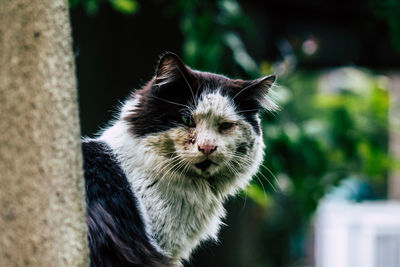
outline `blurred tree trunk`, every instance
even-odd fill
[[[88,266],[87,232],[85,220],[84,181],[82,177],[80,138],[71,36],[67,4],[65,0],[0,0],[0,266]]]

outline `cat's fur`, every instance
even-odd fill
[[[222,205],[225,199],[247,185],[262,161],[264,147],[258,115],[261,108],[274,109],[274,104],[266,95],[276,77],[272,76],[250,81],[233,80],[221,75],[191,70],[175,54],[167,53],[160,60],[154,78],[141,89],[134,92],[122,106],[118,118],[95,139],[83,141],[87,190],[89,237],[93,266],[156,266],[167,266],[182,259],[188,259],[192,250],[204,239],[216,239],[225,211]],[[93,157],[99,159],[93,163]]]

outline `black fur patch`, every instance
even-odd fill
[[[101,142],[89,141],[82,144],[84,163],[84,170],[86,186],[87,220],[89,231],[88,237],[89,241],[91,261],[91,267],[109,267],[113,266],[117,267],[140,266],[171,266],[169,258],[162,254],[150,243],[151,237],[147,236],[143,220],[138,207],[138,201],[131,189],[126,177],[106,144]]]
[[[181,117],[188,114],[188,107],[195,108],[199,97],[205,90],[213,91],[218,89],[224,95],[232,99],[239,113],[250,123],[257,134],[260,134],[260,127],[256,117],[261,107],[260,103],[261,95],[267,93],[274,80],[274,77],[251,81],[237,80],[230,79],[224,76],[205,72],[193,71],[188,67],[175,55],[171,53],[167,53],[161,59],[157,69],[155,77],[145,86],[133,94],[140,96],[140,101],[134,113],[125,118],[132,126],[132,132],[137,136],[144,136],[148,134],[164,131],[183,123]]]

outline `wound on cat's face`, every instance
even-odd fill
[[[192,70],[188,67],[175,55],[167,52],[160,60],[154,77],[144,88],[137,91],[131,97],[136,100],[134,109],[127,113],[124,118],[129,123],[132,135],[144,140],[165,159],[166,163],[175,168],[177,173],[185,173],[190,177],[211,177],[216,175],[228,177],[232,174],[236,175],[252,164],[252,160],[260,151],[262,143],[258,112],[269,102],[267,94],[276,77],[270,76],[256,80],[233,80],[221,75],[214,74]]]

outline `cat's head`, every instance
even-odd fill
[[[143,139],[153,152],[157,153],[161,158],[159,163],[166,167],[160,168],[160,179],[201,179],[208,182],[214,189],[227,191],[231,191],[233,187],[244,187],[256,171],[262,160],[263,150],[260,122],[258,115],[263,108],[271,109],[275,108],[273,103],[268,96],[268,92],[275,80],[275,76],[269,76],[255,80],[248,80],[230,79],[225,76],[192,70],[181,61],[175,54],[167,53],[160,59],[154,78],[143,88],[134,92],[135,106],[128,111],[123,119],[128,122],[132,134],[137,138]]]

